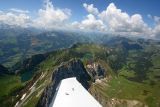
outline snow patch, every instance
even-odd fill
[[[17,107],[19,103],[19,100],[15,105],[14,107]]]
[[[22,95],[21,100],[23,100],[25,98],[26,94],[27,93],[23,94],[23,97]]]

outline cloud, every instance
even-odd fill
[[[0,11],[0,23],[2,24],[15,25],[23,27],[27,27],[28,25],[29,22],[30,24],[30,18],[27,14],[21,13],[7,12]]]
[[[63,9],[55,8],[50,0],[44,0],[43,8],[38,10],[37,15],[37,17],[33,19],[28,15],[29,11],[25,10],[18,9],[14,8],[9,9],[9,11],[0,11],[0,23],[3,24],[14,25],[24,27],[29,27],[44,28],[48,29],[53,28],[60,27],[65,24],[68,19],[70,18],[71,14],[71,10],[69,9]]]
[[[156,23],[155,27],[152,29],[152,36],[156,38],[160,39],[160,24],[159,20],[155,19],[157,20],[154,19]],[[159,18],[158,17],[158,19],[159,19]]]
[[[154,16],[154,20],[156,24],[154,30],[153,29],[154,36],[160,39],[160,17],[156,16]]]
[[[105,27],[102,21],[101,20],[97,20],[94,15],[90,14],[88,15],[87,16],[84,20],[79,23],[80,22],[76,22],[72,23],[72,25],[74,28],[78,28],[88,30],[97,30],[102,31],[106,28]]]
[[[156,16],[153,16],[149,14],[147,15],[148,17],[149,18],[153,20],[155,25],[152,29],[152,35],[151,33],[152,37],[155,37],[160,39],[160,17]]]
[[[91,4],[89,5],[85,3],[84,2],[83,6],[87,11],[88,12],[91,14],[94,14],[95,15],[99,13],[98,9],[93,6],[95,5]]]
[[[10,11],[17,13],[25,13],[25,14],[30,12],[27,10],[23,10],[15,8],[11,8]]]
[[[71,10],[67,9],[63,9],[55,8],[50,0],[45,0],[44,3],[44,7],[43,9],[39,9],[38,14],[38,18],[35,19],[34,22],[35,27],[40,27],[40,26],[47,29],[50,28],[52,28],[60,26],[67,20],[68,20],[71,15]]]
[[[112,32],[116,33],[125,34],[125,33],[129,35],[145,35],[146,30],[148,31],[150,28],[148,26],[143,20],[142,16],[139,14],[135,14],[131,16],[127,14],[128,13],[122,11],[122,10],[117,8],[114,3],[111,3],[107,8],[107,9],[103,11],[98,15],[101,20],[107,25],[107,29]]]
[[[148,13],[147,17],[153,20],[156,24],[159,23],[160,23],[160,17],[156,16],[153,16],[149,14]]]
[[[159,28],[158,27],[158,26],[153,29],[154,28],[150,28],[144,21],[143,18],[140,14],[136,14],[130,15],[127,13],[122,11],[122,10],[117,8],[114,3],[110,3],[106,9],[100,12],[98,10],[93,4],[87,5],[89,4],[84,3],[83,6],[86,10],[88,12],[88,16],[87,14],[86,18],[79,22],[76,22],[72,23],[72,25],[73,27],[81,29],[94,30],[104,31],[109,33],[121,35],[128,36],[145,36],[147,35],[149,37],[155,36],[155,32],[159,31],[158,30],[154,30]],[[156,20],[160,20],[159,19],[155,17]]]
[[[153,17],[153,18],[156,23],[159,24],[160,24],[160,17],[156,16]]]

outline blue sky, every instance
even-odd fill
[[[147,35],[154,36],[160,33],[160,11],[159,13],[160,7],[160,0],[5,0],[0,0],[0,22],[7,24],[14,25],[14,24],[18,25],[33,26],[38,27],[36,26],[48,27],[48,25],[51,29],[51,25],[54,28],[60,26],[65,25],[65,27],[71,26],[72,28],[87,29],[105,31],[109,32],[125,34],[134,35]],[[44,4],[44,1],[47,3],[48,4]]]

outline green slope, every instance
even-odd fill
[[[53,71],[55,69],[62,63],[68,61],[73,58],[78,58],[82,60],[85,66],[89,60],[90,61],[97,62],[103,66],[107,71],[107,77],[104,83],[95,83],[94,87],[102,98],[107,101],[113,98],[131,100],[137,100],[151,107],[158,107],[160,104],[160,93],[159,91],[160,87],[159,68],[160,64],[159,61],[160,55],[159,51],[149,50],[145,47],[142,49],[135,49],[129,50],[123,47],[113,47],[91,44],[76,44],[71,48],[67,49],[63,49],[56,51],[48,53],[48,57],[37,65],[33,66],[32,69],[34,71],[32,75],[39,75],[34,80],[33,76],[29,81],[25,81],[26,84],[30,81],[37,81],[36,83],[34,92],[30,94],[26,102],[22,105],[28,107],[32,107],[36,105],[38,100],[44,89],[51,81],[50,78]],[[3,77],[1,80],[1,84],[6,86],[10,90],[3,93],[12,93],[12,91],[23,84],[20,80],[22,80],[17,76],[26,76],[31,73],[27,71],[23,71],[20,75],[16,76],[11,76],[11,81],[7,76],[3,81]],[[12,96],[22,95],[18,93]],[[30,91],[26,91],[26,93],[30,93]],[[2,92],[5,89],[1,88]],[[9,82],[4,82],[5,80],[5,79]],[[30,88],[26,85],[25,87]],[[2,95],[0,97],[3,98]]]

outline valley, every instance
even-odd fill
[[[10,72],[14,73],[15,70],[16,76],[13,74],[3,74],[0,79],[3,81],[5,81],[1,79],[14,78],[3,83],[1,81],[0,85],[4,85],[7,86],[8,91],[3,87],[1,87],[1,90],[5,90],[4,94],[2,94],[0,98],[2,103],[1,105],[5,107],[6,105],[11,106],[18,104],[25,107],[33,107],[40,103],[44,92],[48,93],[45,88],[52,84],[52,79],[56,78],[51,76],[56,72],[56,69],[64,65],[64,67],[70,66],[72,67],[72,65],[68,65],[72,59],[79,59],[83,64],[91,79],[87,80],[89,84],[88,91],[105,107],[109,106],[113,107],[117,106],[146,107],[157,107],[160,105],[159,98],[160,100],[159,94],[160,95],[159,91],[160,86],[159,81],[159,65],[160,67],[159,60],[159,45],[157,42],[152,42],[148,44],[145,40],[142,45],[134,41],[129,41],[123,38],[121,42],[115,40],[114,44],[108,44],[99,45],[92,43],[74,44],[72,47],[55,51],[50,52],[43,54],[35,55],[14,66]],[[149,48],[147,47],[153,46],[153,43],[155,48]],[[23,97],[23,100],[19,100]],[[65,72],[64,70],[60,72]],[[61,75],[57,77],[62,77]],[[138,45],[136,46],[132,44]],[[64,69],[66,68],[59,68]],[[20,82],[13,82],[18,81]]]

